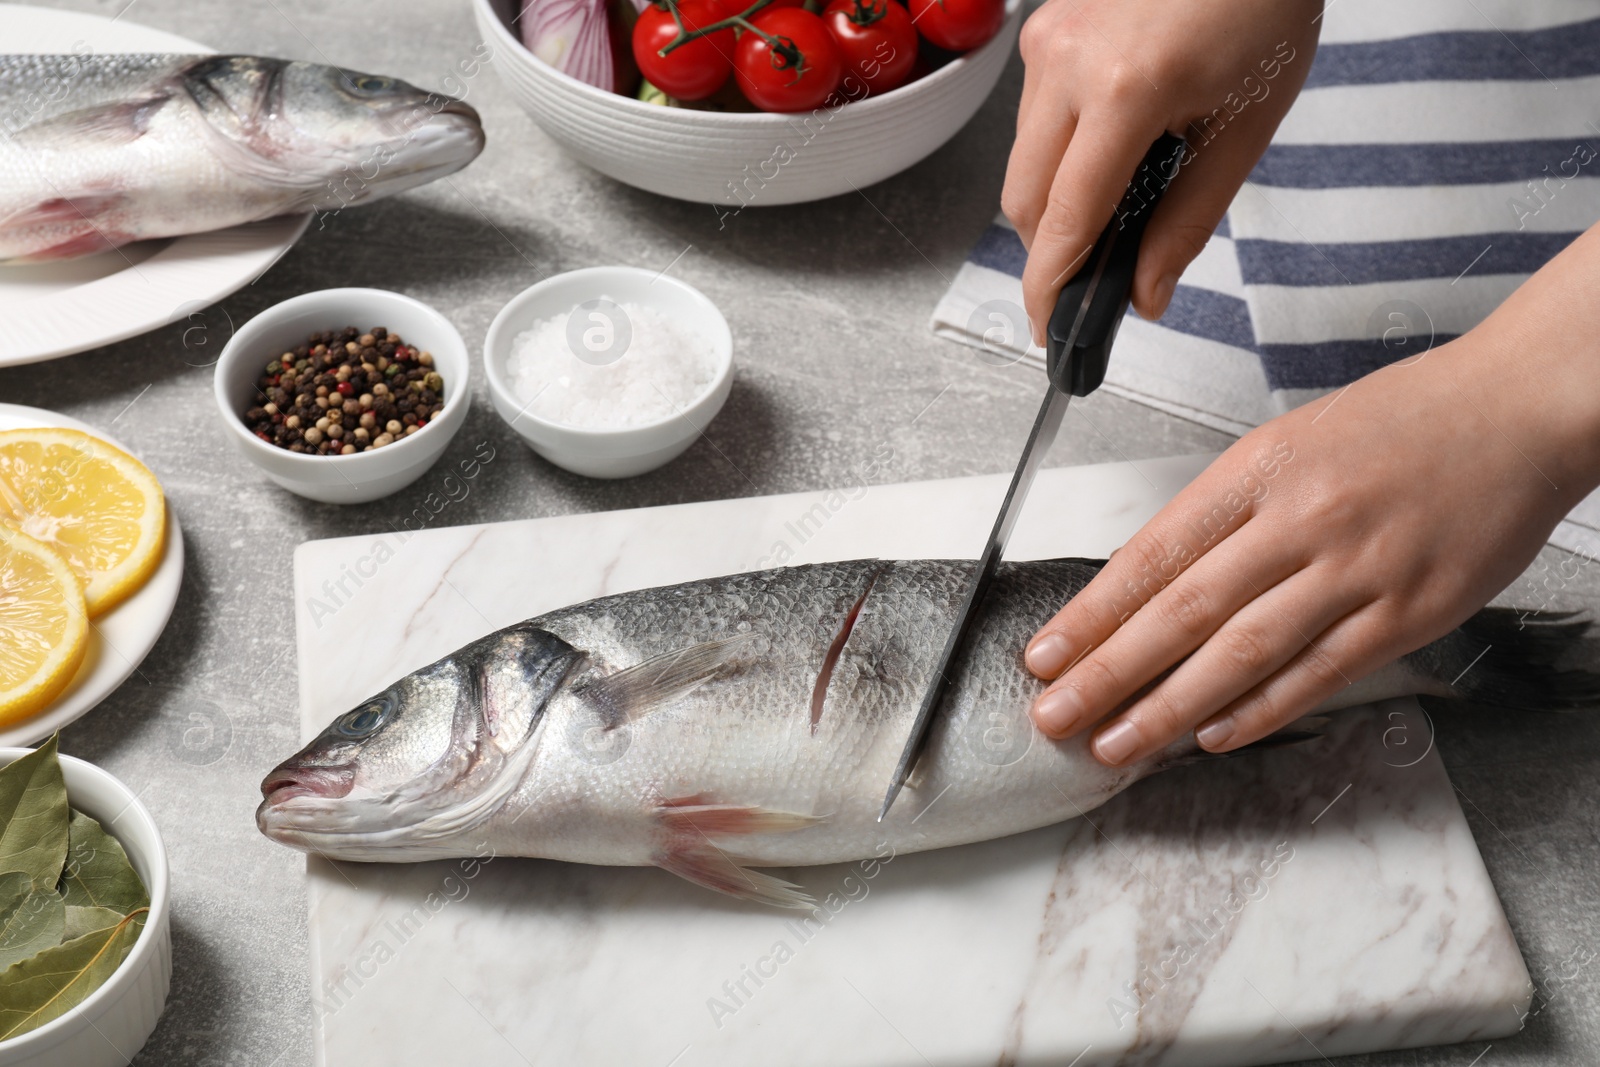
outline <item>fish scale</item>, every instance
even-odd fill
[[[307,210],[333,210],[410,188],[458,170],[482,151],[484,135],[476,112],[457,99],[427,92],[397,80],[319,65],[252,56],[92,55],[0,55],[0,261],[71,258],[145,239],[196,233]]]
[[[1021,653],[1027,639],[1100,570],[1102,562],[1070,559],[1000,565],[902,802],[880,823],[881,783],[895,765],[975,563],[969,561],[849,561],[741,574],[610,596],[546,614],[488,636],[403,679],[346,715],[265,779],[257,824],[276,841],[341,859],[395,861],[495,854],[617,865],[656,864],[719,891],[779,905],[804,905],[799,888],[755,868],[839,862],[1002,837],[1083,814],[1143,777],[1179,763],[1208,759],[1189,735],[1127,768],[1107,768],[1088,754],[1086,733],[1057,742],[1035,732],[1028,710],[1044,684],[1026,671]],[[1596,675],[1552,666],[1583,643],[1584,624],[1489,608],[1460,629],[1344,691],[1328,708],[1415,693],[1451,695],[1513,707],[1574,707],[1600,703]],[[821,713],[813,728],[813,696],[824,677]]]

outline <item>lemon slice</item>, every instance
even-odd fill
[[[0,525],[0,726],[18,721],[44,708],[68,683],[84,657],[88,642],[88,618],[81,581],[65,560],[44,543]]]
[[[165,534],[165,503],[160,484],[141,462],[95,436],[75,430],[60,428],[28,428],[0,432],[0,521],[53,548],[81,579],[89,616],[99,616],[131,595],[150,577],[161,559]]]

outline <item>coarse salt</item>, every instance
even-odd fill
[[[653,423],[678,413],[706,392],[717,376],[717,365],[711,341],[660,309],[647,305],[601,298],[559,315],[537,321],[513,339],[507,366],[513,392],[532,414],[549,421],[590,429],[620,429]]]

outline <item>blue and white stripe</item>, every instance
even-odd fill
[[[1225,224],[1185,274],[1173,297],[1168,314],[1158,323],[1147,322],[1130,313],[1122,325],[1104,386],[1109,392],[1228,433],[1240,434],[1275,414],[1260,358],[1255,350],[1237,255]],[[1026,258],[1020,238],[1002,216],[981,237],[936,308],[931,323],[936,333],[975,347],[995,347],[1042,369],[1044,352],[1029,344],[1019,281]]]
[[[1304,88],[1267,151],[1232,205],[1224,228],[1184,276],[1162,321],[1152,325],[1129,315],[1112,362],[1107,389],[1233,433],[1474,327],[1533,272],[1600,218],[1600,3],[1582,0],[1331,0],[1325,12],[1322,39]],[[1014,232],[999,223],[986,234],[934,314],[935,330],[962,340],[972,292],[1019,302],[1023,252]],[[1391,328],[1398,322],[1413,334],[1396,346]],[[1600,532],[1567,539],[1600,548]],[[1590,508],[1600,526],[1600,501]]]

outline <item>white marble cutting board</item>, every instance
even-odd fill
[[[1337,716],[1323,742],[1180,769],[1139,784],[1085,819],[990,843],[860,865],[793,870],[825,907],[814,919],[726,900],[654,869],[607,869],[510,858],[400,866],[308,862],[316,1049],[324,1067],[384,1064],[893,1067],[1032,1064],[1256,1064],[1502,1036],[1517,1031],[1532,992],[1527,973],[1417,705],[1403,699]],[[418,532],[305,543],[294,558],[302,728],[308,738],[362,697],[488,631],[555,607],[607,593],[753,568],[790,552],[790,560],[975,555],[1004,490],[1004,477],[984,477],[451,528],[448,500],[471,482],[438,470],[411,489],[431,527]],[[1013,539],[1012,558],[1108,554],[1203,466],[1208,456],[1043,471]]]

